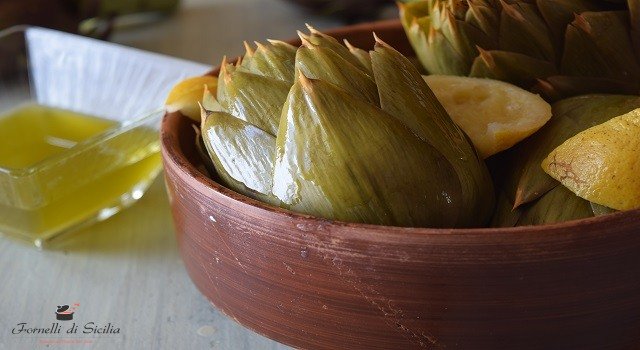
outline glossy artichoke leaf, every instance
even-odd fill
[[[547,61],[534,58],[521,54],[512,52],[495,50],[490,51],[479,49],[480,54],[475,58],[469,75],[472,77],[480,77],[506,81],[524,88],[529,88],[535,83],[536,79],[558,74],[554,65]]]
[[[594,216],[599,216],[606,215],[617,212],[616,210],[596,203],[590,202],[590,205],[593,212]]]
[[[331,51],[353,65],[361,70],[364,74],[371,75],[371,71],[366,69],[361,63],[358,57],[354,56],[351,50],[331,36],[325,34],[308,25],[307,26],[311,33],[311,35],[306,35],[300,32],[298,33],[304,44],[307,43],[312,44],[309,46],[319,46]]]
[[[287,43],[276,40],[269,40],[269,44],[264,44],[256,42],[257,48],[254,52],[249,45],[245,45],[247,51],[240,67],[240,70],[286,82],[290,85],[293,83],[294,75],[295,56],[297,48]]]
[[[443,155],[455,170],[457,179],[460,183],[463,197],[461,204],[465,213],[457,226],[477,226],[486,224],[491,216],[495,198],[491,179],[485,164],[478,156],[474,147],[461,129],[455,124],[411,62],[394,49],[379,40],[371,53],[374,76],[380,93],[381,108],[405,125],[423,140],[429,143]]]
[[[352,96],[349,92],[325,81],[306,78],[301,74],[299,79],[292,88],[284,108],[277,140],[277,149],[273,193],[287,206],[293,210],[330,219],[373,224],[421,227],[452,227],[458,222],[461,215],[469,215],[460,205],[461,200],[460,187],[453,168],[432,146],[417,137],[408,129],[375,106]]]
[[[593,217],[593,212],[589,202],[577,196],[565,187],[561,185],[557,185],[538,200],[527,207],[523,208],[521,216],[516,226],[538,225],[555,223],[585,218]]]
[[[513,160],[512,169],[517,179],[513,181],[506,181],[516,184],[516,189],[508,189],[507,194],[513,195],[515,208],[536,199],[559,184],[543,171],[539,164],[558,146],[569,138],[586,129],[604,122],[612,118],[640,107],[640,97],[636,96],[616,95],[584,95],[563,100],[553,104],[553,118],[535,134],[519,144],[512,149]]]
[[[375,83],[371,77],[363,72],[360,68],[345,60],[330,49],[312,44],[307,43],[298,49],[296,57],[296,69],[309,78],[323,80],[334,84],[346,90],[354,96],[376,105],[379,105],[378,91]]]
[[[245,72],[238,69],[229,69],[227,68],[220,71],[220,80],[224,82],[219,84],[218,93],[219,103],[226,112],[238,118],[254,125],[274,136],[276,136],[282,108],[290,88],[290,84],[284,81]]]
[[[244,195],[270,204],[279,205],[279,201],[271,194],[273,169],[275,156],[275,137],[253,125],[224,112],[213,112],[202,109],[203,116],[201,128],[202,137],[208,153],[213,162],[216,171],[224,185]]]
[[[217,100],[220,104],[224,111],[225,105],[224,107],[225,102],[219,102],[223,101],[232,100],[227,95],[228,90],[225,85],[231,82],[231,76],[237,68],[236,66],[227,62],[227,59],[225,55],[220,66],[220,71],[218,77],[218,87],[216,93]]]
[[[629,34],[630,30],[628,13],[621,11],[606,11],[604,12],[586,12],[576,16],[574,21],[567,29],[565,45],[561,65],[561,72],[565,75],[595,77],[637,82],[640,78],[640,64],[634,53],[633,44]]]
[[[240,65],[239,65],[241,69],[251,72],[249,68],[250,62],[250,61],[255,53],[255,51],[253,47],[246,41],[244,41],[243,44],[245,48],[245,53],[240,59]]]
[[[372,76],[372,71],[371,60],[370,56],[368,52],[362,49],[356,47],[350,44],[350,42],[345,39],[344,41],[345,45],[349,50],[353,56],[357,58],[361,66],[366,69],[370,76]]]

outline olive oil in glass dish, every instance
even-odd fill
[[[158,133],[159,123],[164,114],[163,101],[172,85],[188,76],[199,75],[208,70],[207,66],[124,47],[117,45],[37,27],[14,27],[0,32],[0,233],[26,240],[39,247],[89,224],[106,219],[138,200],[161,170]]]

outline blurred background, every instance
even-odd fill
[[[295,31],[304,27],[305,21],[320,29],[371,20],[397,17],[397,11],[393,0],[0,0],[0,29],[21,24],[29,24],[73,32],[148,50],[209,64],[218,64],[224,55],[234,56],[242,53],[242,41],[263,40],[269,38],[285,39],[295,36]]]

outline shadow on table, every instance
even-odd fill
[[[69,235],[56,242],[52,242],[46,250],[59,251],[66,253],[81,253],[107,255],[134,255],[142,257],[161,255],[176,249],[176,242],[174,236],[174,230],[169,203],[164,185],[163,173],[159,175],[145,194],[137,203],[108,219]]]

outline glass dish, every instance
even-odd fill
[[[14,27],[0,32],[0,118],[8,112],[27,104],[34,104],[71,111],[111,121],[114,126],[97,135],[81,141],[65,150],[25,168],[0,168],[0,232],[29,241],[40,247],[48,241],[94,222],[104,220],[141,198],[147,188],[161,170],[158,133],[159,123],[164,113],[162,106],[169,89],[178,81],[189,76],[200,75],[208,70],[208,66],[57,31],[34,27]],[[29,152],[20,146],[10,152]],[[12,147],[3,144],[0,139],[0,147]]]

